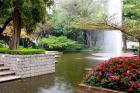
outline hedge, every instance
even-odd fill
[[[45,52],[45,50],[43,49],[25,49],[27,48],[22,49],[12,50],[5,48],[0,48],[0,53],[8,54],[19,55],[27,55],[40,54],[44,54]]]

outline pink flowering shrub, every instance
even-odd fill
[[[120,57],[116,58],[111,58],[110,60],[103,62],[99,64],[86,74],[84,78],[83,83],[88,84],[86,85],[101,87],[108,88],[110,89],[124,91],[130,93],[140,93],[140,59],[137,57]]]

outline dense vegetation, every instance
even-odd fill
[[[46,48],[48,50],[62,50],[60,51],[69,50],[80,50],[82,47],[82,45],[77,43],[76,41],[71,40],[64,36],[57,37],[53,36],[52,37],[46,38],[42,38],[40,42],[40,45],[44,47],[42,48]]]
[[[52,0],[0,0],[0,35],[2,35],[2,34],[10,22],[12,21],[13,30],[10,45],[9,45],[11,49],[17,49],[19,45],[19,41],[21,32],[21,28],[27,29],[25,30],[29,33],[33,32],[38,24],[38,23],[43,22],[44,22],[47,15],[46,8],[46,7],[51,5],[52,4]]]
[[[85,45],[92,46],[91,39],[91,35],[90,31],[91,31],[95,30],[94,26],[90,24],[92,24],[97,21],[102,21],[102,17],[104,16],[105,9],[104,11],[104,6],[101,6],[104,4],[104,0],[97,0],[99,1],[91,0],[81,0],[83,1],[77,0],[72,0],[66,1],[68,0],[64,0],[59,2],[61,3],[55,8],[53,13],[51,19],[53,25],[52,26],[53,30],[56,30],[53,32],[53,36],[56,31],[56,35],[64,35],[73,40],[79,41],[79,42],[84,44]],[[77,35],[77,39],[76,37]]]
[[[43,39],[41,38],[46,38],[50,35],[58,37],[59,36],[66,36],[67,38],[77,42],[81,44],[83,44],[87,46],[93,47],[95,45],[90,41],[94,41],[91,35],[91,31],[97,30],[97,28],[102,28],[103,24],[98,24],[98,22],[104,22],[103,18],[105,17],[106,12],[105,8],[105,4],[106,0],[81,0],[83,1],[77,0],[71,0],[67,1],[67,0],[60,1],[59,5],[56,7],[52,8],[52,13],[48,14],[46,11],[46,7],[48,7],[52,5],[53,4],[53,0],[36,0],[38,1],[30,0],[31,1],[25,0],[19,0],[21,1],[15,0],[1,0],[0,3],[1,4],[0,9],[0,14],[1,12],[0,19],[0,34],[2,35],[3,31],[5,30],[8,25],[13,26],[13,33],[9,40],[11,40],[9,45],[11,49],[15,49],[18,48],[21,29],[22,27],[29,35],[32,32],[36,31],[36,27],[39,27],[40,23],[44,25],[44,27],[41,27],[39,32],[37,36],[39,37],[34,36],[33,41],[35,37],[37,39],[35,40]],[[140,25],[139,21],[140,17],[140,10],[139,6],[140,4],[140,0],[123,0],[124,4],[123,17],[123,25],[120,29],[124,33],[130,36],[132,36],[138,41],[140,41],[140,29],[139,31]],[[23,47],[30,47],[30,45],[25,40],[25,45],[24,43]],[[46,26],[46,19],[48,23],[47,24]]]

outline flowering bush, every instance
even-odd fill
[[[90,86],[94,86],[108,88],[110,89],[123,91],[131,93],[139,93],[140,91],[140,59],[137,57],[119,57],[117,58],[113,58],[107,61],[103,62],[99,64],[86,74],[85,79],[84,77],[83,83],[84,83]]]

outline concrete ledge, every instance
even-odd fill
[[[17,74],[15,75],[21,76],[21,78],[31,77],[34,76],[46,74],[50,73],[54,73],[55,71],[55,55],[47,53],[48,54],[43,54],[27,55],[14,55],[4,54],[0,54],[0,62],[2,65],[2,62],[5,66],[11,68],[9,69],[13,71]]]
[[[104,88],[98,87],[86,86],[88,85],[83,84],[79,84],[78,87],[78,89],[76,93],[126,93],[124,92],[118,91]]]

